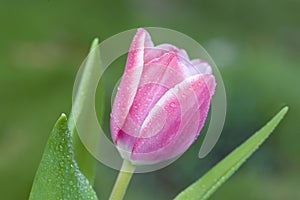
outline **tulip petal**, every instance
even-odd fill
[[[143,71],[138,88],[138,90],[135,96],[132,106],[130,110],[130,115],[135,122],[137,126],[141,126],[143,122],[148,114],[150,110],[157,102],[166,92],[168,90],[184,80],[186,78],[183,73],[182,69],[182,65],[179,60],[180,59],[177,55],[173,54],[166,53],[155,61],[152,62],[145,65]],[[131,131],[130,135],[138,136]]]
[[[179,57],[176,55],[171,53],[167,53],[160,57],[156,60],[154,60],[150,63],[146,64],[143,74],[143,77],[145,77],[149,80],[146,81],[151,81],[158,82],[170,88],[182,81],[189,75],[185,73],[185,68],[184,70],[182,66],[181,68]]]
[[[136,140],[139,136],[141,126],[149,112],[154,107],[157,102],[168,90],[184,80],[185,78],[181,69],[180,64],[178,61],[178,57],[174,54],[167,53],[152,63],[149,63],[144,66],[142,76],[139,83],[138,88],[128,114],[125,119],[123,125],[117,124],[116,120],[112,118],[114,120],[112,128],[115,127],[115,131],[114,129],[113,132],[117,132],[117,136],[114,141],[121,148],[126,151],[131,151]],[[121,107],[117,109],[125,109]],[[126,74],[122,75],[125,76]]]
[[[200,59],[193,59],[195,60],[191,60],[192,65],[193,65],[198,72],[198,73],[203,74],[212,74],[212,70],[210,65],[207,62]]]
[[[145,48],[151,48],[154,46],[150,36],[148,32],[145,29],[139,28],[137,31],[136,35],[134,37],[129,50],[126,64],[125,71],[128,70],[129,70],[135,67],[139,67],[143,66],[144,62],[144,54]]]
[[[173,45],[169,44],[161,44],[156,46],[157,49],[162,49],[170,52],[174,52],[173,53],[178,55],[187,60],[190,60],[188,55],[186,51],[184,49],[180,49]]]
[[[184,152],[193,142],[198,135],[203,125],[207,115],[210,103],[211,96],[214,90],[215,85],[215,81],[212,75],[196,75],[186,79],[165,93],[155,106],[149,113],[143,124],[139,138],[135,142],[131,156],[131,161],[136,164],[144,163],[153,163],[167,159],[170,159]],[[165,122],[162,126],[161,122]]]
[[[145,54],[145,60],[144,60],[146,64],[152,61],[153,60],[155,60],[160,57],[164,54],[167,53],[171,53],[183,58],[184,59],[188,61],[189,61],[189,58],[187,53],[184,49],[180,49],[173,45],[169,44],[162,44],[158,45],[153,48],[147,48],[147,50]]]
[[[157,62],[158,58],[165,55],[166,53],[174,55],[176,55],[178,61],[180,65],[179,65],[182,72],[180,73],[184,73],[185,76],[191,76],[197,74],[199,74],[198,70],[196,69],[195,68],[191,62],[187,53],[184,49],[180,49],[173,45],[169,44],[161,44],[156,46],[153,48],[147,49],[147,57],[145,57],[145,63],[153,63],[153,61]]]
[[[119,131],[123,126],[132,104],[137,90],[140,79],[144,66],[144,49],[148,47],[154,47],[148,32],[140,28],[137,32],[131,44],[124,72],[119,88],[121,88],[117,93],[115,97],[114,104],[112,108],[111,121],[112,119],[111,127],[112,137],[115,143],[119,133]]]

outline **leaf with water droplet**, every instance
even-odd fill
[[[56,123],[49,137],[43,156],[36,174],[30,195],[29,200],[39,200],[43,199],[52,200],[60,199],[69,200],[97,200],[96,194],[86,177],[81,173],[75,160],[71,137],[67,127],[67,118],[63,113]]]
[[[215,166],[202,177],[179,194],[174,200],[204,200],[210,197],[224,182],[230,178],[233,173],[237,171],[242,164],[249,158],[268,137],[283,118],[288,110],[288,107],[285,107],[271,120],[262,128],[232,152]]]
[[[73,95],[73,99],[72,110],[68,122],[68,126],[70,130],[73,143],[75,158],[80,170],[88,179],[92,185],[94,181],[96,161],[94,157],[89,152],[79,136],[77,130],[75,126],[75,121],[78,121],[78,117],[82,115],[82,110],[87,110],[88,100],[91,94],[97,95],[96,97],[99,107],[99,111],[100,117],[98,118],[102,119],[104,111],[104,91],[101,86],[103,81],[99,80],[100,91],[95,94],[93,83],[96,77],[99,78],[100,74],[98,73],[102,70],[101,65],[100,52],[100,48],[98,48],[99,43],[99,39],[95,38],[92,43],[89,53],[85,61],[83,66],[81,66],[81,70],[79,70],[80,78],[75,81],[75,85]],[[76,115],[73,115],[75,110]],[[100,119],[100,123],[103,121]]]

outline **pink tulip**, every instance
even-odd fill
[[[202,60],[198,59],[190,60],[185,50],[176,47],[170,44],[161,44],[155,47],[148,32],[140,27],[134,37],[129,51],[125,69],[113,104],[111,116],[111,130],[112,138],[122,157],[137,165],[152,164],[173,158],[183,153],[195,141],[203,126],[210,106],[210,101],[215,89],[216,84],[210,65]]]

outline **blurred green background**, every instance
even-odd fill
[[[194,181],[259,128],[284,105],[290,105],[289,113],[274,133],[267,141],[228,182],[215,193],[211,199],[275,200],[288,199],[300,199],[300,155],[300,125],[299,121],[300,115],[300,36],[300,0],[289,0],[219,1],[215,0],[197,1],[161,0],[141,1],[137,0],[119,1],[103,1],[89,0],[85,1],[49,0],[6,1],[0,0],[0,7],[0,164],[0,199],[11,200],[27,199],[30,191],[31,185],[50,131],[61,112],[69,113],[71,108],[72,88],[76,73],[81,63],[86,56],[93,37],[99,37],[101,41],[119,32],[136,27],[155,26],[173,29],[189,35],[205,47],[217,64],[223,76],[228,98],[228,111],[225,127],[220,139],[213,151],[205,159],[199,160],[197,155],[203,136],[177,161],[164,169],[152,173],[135,175],[125,199],[170,199]],[[95,189],[100,199],[107,199],[117,174],[116,171],[97,163],[97,175]]]

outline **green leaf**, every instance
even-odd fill
[[[288,107],[285,107],[271,120],[262,128],[232,152],[215,166],[202,177],[179,194],[175,199],[178,200],[204,200],[211,196],[226,180],[230,178],[233,173],[238,170],[238,169],[258,148],[268,137],[282,119],[288,110]]]
[[[96,194],[86,177],[80,172],[77,164],[74,158],[74,154],[70,132],[68,131],[66,114],[62,114],[56,123],[51,133],[34,180],[34,181],[30,195],[29,200],[55,200],[59,199],[70,200],[96,200],[97,198]]]
[[[83,71],[79,81],[79,84],[75,93],[76,94],[74,98],[73,105],[72,109],[76,109],[80,115],[82,109],[83,109],[86,102],[86,93],[90,88],[91,80],[90,82],[91,74],[97,69],[100,64],[99,62],[100,58],[99,59],[100,54],[98,46],[99,42],[99,38],[95,38],[91,44],[90,51],[84,65]],[[91,184],[93,184],[95,175],[96,160],[88,151],[82,142],[75,127],[75,121],[72,111],[69,118],[68,125],[70,130],[74,148],[75,154],[75,159],[78,164],[80,170],[88,179]],[[104,103],[102,103],[100,109],[103,110]],[[100,99],[104,101],[104,96]]]

